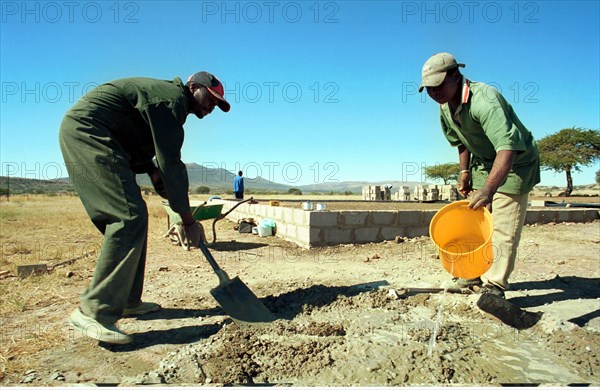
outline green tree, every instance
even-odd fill
[[[300,189],[296,188],[291,188],[288,190],[288,194],[297,195],[302,195],[302,191]]]
[[[445,185],[450,184],[451,181],[456,181],[460,172],[460,167],[458,163],[447,163],[443,164],[438,164],[431,166],[425,167],[424,173],[428,177],[432,179],[442,179]]]
[[[574,127],[561,130],[554,134],[549,135],[537,141],[538,148],[540,153],[540,164],[543,169],[548,170],[552,170],[558,173],[562,172],[566,172],[567,186],[565,192],[565,196],[570,196],[573,190],[572,171],[581,171],[581,166],[589,166],[596,160],[600,158],[600,132],[596,130],[577,128]]]
[[[206,186],[199,186],[195,189],[195,193],[198,194],[209,194],[210,192],[210,188]]]
[[[600,170],[596,172],[595,181],[596,179],[596,184],[600,185]]]

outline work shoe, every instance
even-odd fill
[[[505,295],[504,290],[494,285],[490,284],[487,284],[482,287],[477,292],[481,294],[489,294],[505,299]]]
[[[82,335],[107,343],[114,344],[127,344],[132,342],[133,338],[116,327],[115,324],[109,323],[101,323],[90,317],[83,314],[79,308],[72,312],[67,322],[74,327],[76,331],[81,332]]]
[[[158,311],[161,309],[161,305],[151,302],[141,302],[140,304],[134,307],[126,307],[123,312],[123,316],[139,316],[150,313]]]
[[[469,279],[459,278],[453,278],[453,281],[457,283],[457,285],[461,288],[470,288],[474,286],[481,286],[482,284],[482,280],[478,277],[476,278]]]

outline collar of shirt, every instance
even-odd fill
[[[462,85],[463,83],[462,93],[461,95],[462,97],[460,105],[457,108],[454,114],[453,118],[457,123],[461,124],[460,114],[462,110],[463,105],[467,103],[469,101],[470,93],[470,81],[463,76],[463,80]]]

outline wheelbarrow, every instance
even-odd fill
[[[245,203],[254,203],[253,197],[240,202],[223,214],[222,210],[225,203],[220,199],[213,198],[206,201],[194,201],[190,202],[190,210],[194,219],[200,221],[213,219],[212,226],[213,239],[211,243],[215,243],[217,239],[216,228],[216,224],[219,220],[223,219],[241,205]],[[164,236],[170,238],[173,244],[183,246],[186,251],[190,249],[183,230],[183,222],[179,214],[172,210],[167,201],[161,201],[167,213],[167,223],[168,229]]]

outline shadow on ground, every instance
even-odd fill
[[[226,242],[217,242],[213,244],[208,245],[208,249],[219,252],[230,251],[239,251],[250,250],[267,246],[269,245],[265,243],[241,242],[235,241],[228,241]]]
[[[129,352],[146,348],[156,345],[165,344],[190,344],[209,337],[219,331],[225,323],[230,322],[229,320],[216,324],[211,324],[192,326],[185,326],[177,328],[161,330],[151,330],[134,334],[134,342],[130,344],[120,345],[111,344],[100,342],[98,345],[113,352]]]
[[[510,298],[508,301],[522,308],[529,307],[535,307],[560,301],[583,299],[596,299],[600,298],[600,278],[585,278],[574,276],[570,276],[562,277],[557,275],[555,278],[548,280],[511,283],[511,290],[515,291],[522,290],[561,290],[542,295],[525,296]],[[600,309],[568,320],[569,321],[579,326],[584,326],[591,320],[600,316]]]

